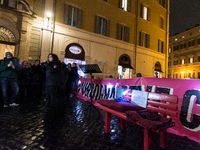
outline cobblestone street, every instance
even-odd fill
[[[35,108],[30,106],[23,106],[15,107],[1,108],[0,113],[0,149],[6,150],[8,149],[12,150],[17,149],[21,150],[22,149],[38,150],[42,149],[53,150],[123,150],[143,150],[143,128],[141,127],[127,122],[127,127],[123,129],[120,128],[119,122],[119,118],[112,116],[111,121],[111,134],[104,134],[104,111],[97,108],[101,115],[92,107],[91,107],[86,111],[90,103],[80,99],[74,97],[73,99],[68,99],[65,107],[65,111],[63,115],[56,116],[52,113],[47,113],[41,112],[39,108]],[[200,150],[200,143],[195,142],[190,140],[186,137],[182,137],[172,134],[168,134],[168,150]],[[159,150],[159,137],[156,132],[153,137],[153,145],[152,150]]]

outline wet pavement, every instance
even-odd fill
[[[111,119],[111,133],[109,134],[104,133],[104,111],[97,108],[89,107],[90,103],[80,99],[73,97],[74,98],[68,99],[63,111],[62,115],[56,115],[52,112],[42,112],[39,108],[26,105],[21,105],[17,107],[0,108],[0,149],[3,150],[23,150],[63,150],[143,150],[143,128],[137,125],[127,122],[127,126],[123,129],[120,129],[119,118],[113,115]],[[200,150],[200,143],[195,142],[190,140],[186,137],[182,137],[168,133],[168,150]],[[159,145],[159,135],[156,133],[153,134],[153,143],[152,150],[160,150]]]

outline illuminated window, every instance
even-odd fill
[[[171,48],[169,48],[169,53],[171,53]]]
[[[95,28],[96,26],[95,32],[102,35],[109,36],[109,27],[110,29],[109,24],[110,21],[104,18],[97,16],[96,15]]]
[[[184,59],[182,59],[181,62],[181,64],[184,64]]]
[[[140,17],[144,19],[145,20],[151,21],[150,20],[150,9],[142,4],[141,3]]]
[[[117,39],[127,42],[129,42],[129,40],[130,28],[120,24],[117,24]]]
[[[79,9],[75,7],[65,4],[64,17],[64,23],[68,25],[75,26],[73,27],[81,28],[82,20],[82,10]]]
[[[126,11],[130,12],[131,10],[131,0],[119,0],[119,8],[120,8]]]
[[[193,58],[189,58],[189,63],[193,63]]]
[[[146,34],[147,33],[140,32],[139,45],[141,46],[145,46],[143,47],[149,48],[150,46],[150,35]]]

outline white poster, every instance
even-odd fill
[[[144,108],[146,108],[147,104],[148,92],[135,90],[132,90],[131,104],[132,103],[134,103]]]

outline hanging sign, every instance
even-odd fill
[[[80,48],[77,46],[71,46],[69,49],[70,52],[74,54],[80,54],[81,52],[81,48]]]

